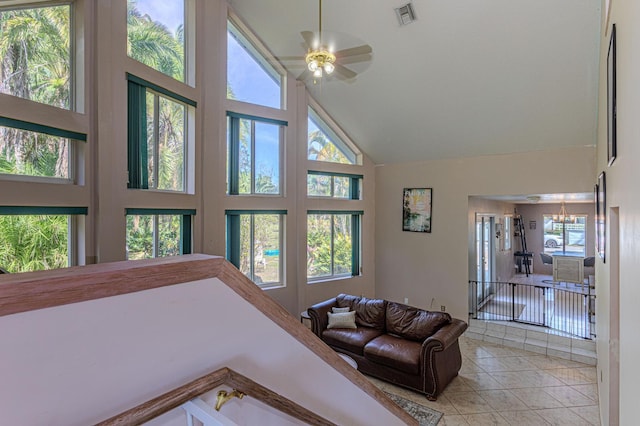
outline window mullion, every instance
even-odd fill
[[[360,272],[360,216],[355,214],[351,216],[351,220],[352,254],[352,276],[358,276]]]
[[[152,227],[153,231],[152,240],[153,241],[152,246],[152,257],[154,258],[158,257],[158,240],[159,242],[158,233],[158,227],[159,215],[153,215],[152,218]]]
[[[256,138],[255,126],[256,122],[253,120],[251,120],[251,132],[250,153],[251,157],[250,166],[250,170],[251,194],[256,194],[256,187],[255,178],[256,174],[255,167],[256,163],[255,159],[256,151],[255,147],[256,143],[255,137]]]
[[[158,177],[159,179],[159,143],[160,137],[159,133],[160,127],[160,99],[159,95],[154,93],[154,97],[153,134],[153,169],[152,174],[153,184],[153,188],[158,188],[159,186]]]
[[[229,117],[230,134],[229,135],[230,140],[229,145],[228,161],[229,163],[229,195],[239,195],[239,162],[240,140],[240,119],[235,117]]]
[[[180,245],[182,254],[191,254],[192,238],[192,219],[190,215],[181,215],[180,240]]]
[[[335,276],[335,252],[334,250],[335,246],[334,242],[335,236],[335,216],[336,215],[332,214],[330,215],[331,219],[331,228],[330,251],[330,260],[331,258],[330,266],[331,276]]]
[[[239,269],[240,267],[240,227],[240,215],[232,214],[227,216],[227,257],[230,262]]]
[[[250,237],[249,239],[250,263],[249,267],[251,280],[255,282],[255,248],[254,250],[255,244],[255,215],[251,214],[250,217]]]

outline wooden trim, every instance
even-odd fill
[[[223,258],[201,255],[188,255],[168,258],[118,262],[17,274],[3,274],[0,278],[0,316],[125,294],[218,276],[220,269],[225,262]]]
[[[265,296],[263,291],[224,258],[200,254],[190,254],[181,256],[133,261],[125,261],[26,273],[0,275],[0,316],[7,315],[120,295],[210,278],[218,278],[236,293],[251,304],[280,327],[370,396],[375,399],[389,411],[408,425],[418,425],[417,421],[395,403],[381,390],[348,364],[306,327],[274,300]]]
[[[98,423],[97,426],[138,425],[149,421],[169,411],[178,407],[192,399],[223,385],[229,386],[284,413],[308,424],[318,426],[335,426],[335,424],[240,374],[229,368],[225,367],[195,380],[144,403],[102,422]]]

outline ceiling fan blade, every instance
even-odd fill
[[[372,60],[372,55],[370,54],[363,54],[365,55],[360,55],[350,56],[342,58],[336,59],[342,64],[350,64],[362,62],[367,62]]]
[[[314,32],[308,31],[302,31],[301,34],[303,39],[306,44],[306,46],[305,46],[307,50],[312,49],[315,43],[315,36]]]
[[[348,56],[371,54],[372,50],[371,46],[367,45],[362,45],[360,46],[354,47],[341,50],[334,53],[337,58],[342,58]]]
[[[277,57],[273,59],[282,63],[286,62],[299,61],[305,61],[305,57],[303,56],[280,56],[282,57]]]
[[[346,79],[352,79],[356,77],[357,73],[347,68],[340,64],[336,63],[334,72],[335,72],[337,77],[339,78]]]

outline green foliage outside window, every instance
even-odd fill
[[[70,94],[71,80],[70,31],[70,6],[63,5],[0,10],[0,92],[69,110],[71,103]]]
[[[307,277],[310,279],[351,274],[352,270],[353,246],[351,220],[351,214],[308,214],[307,219]]]
[[[69,150],[70,141],[67,139],[14,128],[0,126],[0,174],[61,178],[70,179]]]
[[[184,82],[185,69],[184,42],[184,23],[172,30],[167,28],[163,23],[154,21],[147,15],[143,15],[136,7],[137,0],[128,0],[127,26],[128,30],[128,37],[127,52],[130,57],[179,81]]]
[[[229,154],[227,158],[228,193],[234,195],[264,194],[275,195],[280,194],[280,172],[281,128],[283,124],[267,122],[263,122],[258,119],[242,118],[233,113],[228,113],[227,150]]]
[[[0,92],[60,108],[69,109],[71,102],[70,96],[71,74],[70,33],[70,6],[53,6],[0,10]],[[69,178],[69,141],[63,138],[7,127],[0,127],[0,173],[5,174]]]
[[[0,215],[0,267],[12,273],[61,268],[68,266],[68,228],[69,216],[65,215]]]
[[[127,236],[126,240],[127,248],[127,259],[131,260],[178,255],[182,254],[181,241],[181,215],[127,215]]]

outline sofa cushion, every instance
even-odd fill
[[[386,310],[386,332],[405,338],[416,341],[422,341],[433,334],[445,325],[451,323],[451,317],[448,313],[427,311],[395,302],[388,302]]]
[[[384,334],[372,340],[365,345],[363,353],[366,358],[371,361],[380,364],[411,374],[420,374],[420,369],[419,364],[420,360],[421,344],[417,342],[408,340],[388,334]]]
[[[356,329],[341,329],[337,328],[331,329],[326,329],[322,334],[322,340],[330,346],[359,355],[363,355],[363,348],[368,342],[382,334],[381,330],[365,327],[359,327]]]
[[[328,312],[328,324],[327,329],[341,328],[350,329],[356,329],[355,316],[355,312],[344,312],[334,313]]]
[[[384,330],[385,324],[385,313],[387,301],[380,299],[373,299],[343,294],[336,296],[336,300],[338,307],[349,307],[351,311],[356,311],[356,324],[359,326],[374,328],[378,330]]]

